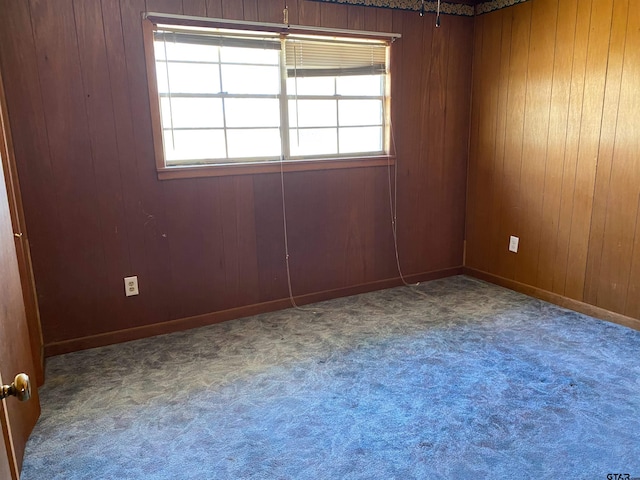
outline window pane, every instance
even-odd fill
[[[301,77],[296,79],[291,77],[287,79],[287,91],[289,95],[326,95],[331,96],[335,95],[335,77]]]
[[[280,127],[280,112],[278,99],[250,98],[243,99],[233,98],[227,98],[225,101],[225,109],[227,124],[228,127]]]
[[[382,137],[382,127],[353,127],[349,128],[339,128],[340,153],[373,152],[380,152],[383,150]]]
[[[203,128],[207,128],[216,127],[220,128],[224,127],[222,105],[222,100],[217,98],[171,98],[171,102],[167,97],[161,99],[162,119],[163,128],[192,128],[196,127]]]
[[[359,125],[378,125],[382,124],[382,100],[338,100],[339,116],[339,122],[340,126]]]
[[[279,129],[274,129],[235,130],[227,129],[227,136],[229,148],[229,158],[249,158],[272,157],[279,157],[281,154],[281,146]]]
[[[262,64],[279,65],[279,50],[269,49],[248,48],[234,47],[222,47],[220,51],[221,61],[225,63],[243,63]]]
[[[166,41],[166,52],[169,60],[197,61],[208,62],[218,62],[218,47],[211,45],[205,45],[177,43]],[[155,41],[155,55],[156,59],[165,59],[165,42],[159,41]]]
[[[360,76],[346,76],[337,78],[337,93],[340,95],[367,96],[381,96],[384,94],[383,89],[382,75],[364,75]]]
[[[299,127],[337,126],[337,104],[336,100],[289,100],[289,125],[294,128]]]
[[[165,155],[167,162],[173,162],[183,160],[196,160],[222,158],[226,157],[224,133],[224,130],[198,130],[174,131],[172,136],[171,130],[164,130],[164,135]]]
[[[222,65],[222,82],[224,90],[228,93],[237,94],[271,94],[276,95],[280,93],[279,67],[269,66],[230,65]]]
[[[156,72],[159,93],[168,93],[170,88],[171,93],[220,93],[220,87],[218,65],[202,64],[174,63],[156,62]],[[168,65],[169,84],[167,84],[167,74],[166,65]]]
[[[290,148],[292,156],[321,155],[337,154],[337,129],[333,128],[326,128],[322,129],[290,129]]]

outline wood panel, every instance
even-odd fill
[[[556,43],[555,35],[546,33],[550,26],[556,26],[558,3],[554,0],[537,0],[532,6],[529,52],[527,71],[527,82],[523,140],[522,164],[520,183],[537,185],[539,189],[521,188],[521,201],[520,216],[527,220],[519,224],[519,235],[524,239],[519,252],[519,261],[516,266],[515,277],[517,281],[528,284],[536,281],[539,256],[539,247],[541,231],[541,216],[544,197],[543,193],[545,182],[549,118],[553,68]]]
[[[584,86],[584,91],[576,169],[575,187],[567,270],[573,273],[566,278],[565,295],[574,298],[583,298],[584,284],[589,236],[591,225],[592,206],[599,144],[601,135],[604,92],[607,73],[613,0],[599,0],[593,2],[592,8]]]
[[[639,66],[640,40],[640,9],[637,2],[629,1],[628,20],[624,50],[624,62],[620,88],[620,100],[610,181],[612,191],[608,198],[604,240],[602,250],[600,280],[597,299],[598,303],[609,309],[634,316],[639,315],[637,293],[640,288],[640,277],[637,272],[639,251],[638,247],[640,232],[638,225],[640,190],[640,142],[638,138],[637,113],[640,106],[640,70]]]
[[[601,280],[601,274],[604,274],[603,285],[609,283],[606,272],[602,272],[600,261],[604,239],[608,200],[612,192],[610,190],[613,155],[620,104],[620,92],[627,26],[629,1],[623,0],[614,2],[611,37],[607,70],[606,89],[598,158],[598,173],[596,177],[591,230],[589,240],[589,256],[587,262],[584,299],[588,302],[593,303],[597,302],[598,291]]]
[[[60,322],[65,317],[64,326],[43,322],[43,337],[74,334],[71,325],[87,323],[104,305],[100,292],[106,289],[104,281],[105,260],[102,250],[98,208],[96,192],[97,185],[94,170],[79,57],[73,5],[73,1],[65,0],[55,4],[40,0],[34,0],[30,5],[41,91],[46,123],[47,141],[56,193],[49,201],[57,202],[57,235],[74,239],[70,241],[59,241],[59,259],[65,259],[65,280],[55,280],[53,271],[49,271],[50,282],[73,285],[73,289],[60,286],[56,292],[58,307],[52,315]],[[64,308],[67,303],[75,303],[79,308],[71,310]]]
[[[568,105],[568,119],[565,143],[563,172],[561,188],[560,209],[556,241],[553,277],[553,291],[561,295],[565,295],[566,277],[574,273],[568,271],[568,260],[575,187],[576,170],[579,141],[580,123],[582,116],[582,109],[584,94],[584,86],[589,26],[591,18],[591,2],[579,0],[575,25],[575,35],[571,74],[570,93]]]
[[[466,145],[469,118],[472,18],[447,17],[446,26],[436,31],[433,16],[420,17],[411,12],[293,0],[181,0],[79,0],[15,2],[0,0],[6,24],[0,31],[0,63],[5,79],[9,114],[14,125],[15,152],[32,247],[45,342],[50,353],[99,344],[189,326],[281,305],[288,297],[284,248],[283,211],[280,174],[158,180],[155,168],[140,13],[149,11],[275,22],[282,22],[282,10],[287,5],[290,23],[402,33],[392,48],[392,109],[398,178],[398,211],[399,255],[404,272],[422,279],[458,271],[462,263]],[[393,187],[394,169],[380,166],[284,174],[293,293],[312,299],[392,285],[398,280],[389,203],[389,178]],[[124,297],[123,276],[138,275],[140,296]]]
[[[512,282],[634,318],[640,318],[640,264],[638,220],[640,216],[640,146],[635,125],[640,100],[639,41],[640,21],[638,4],[625,0],[590,1],[531,0],[529,10],[524,5],[503,10],[513,16],[512,37],[509,46],[509,79],[506,110],[495,113],[483,105],[491,93],[486,87],[494,84],[503,85],[500,73],[487,68],[474,69],[467,219],[467,266],[477,271]],[[500,173],[491,162],[493,152],[503,146],[500,135],[494,144],[484,145],[473,138],[496,119],[500,125],[502,115],[506,115],[504,167],[499,200],[503,206],[496,222],[476,205],[492,195],[492,182],[500,182]],[[478,48],[481,58],[505,57],[506,49],[485,42]],[[516,254],[507,252],[508,235],[520,235],[520,251]],[[490,18],[502,14],[494,11],[475,25],[486,36]],[[525,103],[513,101],[514,89],[526,91]],[[528,60],[524,64],[522,47],[529,43]],[[531,22],[531,28],[517,33],[518,26]],[[519,170],[521,175],[511,176],[509,172]]]
[[[442,182],[439,190],[442,197],[441,211],[446,213],[440,217],[440,228],[443,233],[437,243],[440,247],[436,249],[443,256],[438,260],[445,265],[453,265],[462,261],[460,256],[464,249],[465,212],[458,207],[466,200],[466,185],[469,141],[467,136],[461,137],[458,132],[468,132],[470,127],[470,116],[466,111],[456,108],[447,108],[459,102],[470,106],[472,70],[472,65],[464,55],[459,55],[454,52],[470,52],[474,33],[470,19],[466,22],[456,22],[447,26],[451,31],[448,38],[449,48],[446,83],[445,116],[442,163]]]
[[[555,36],[556,41],[549,121],[549,126],[542,213],[538,262],[537,284],[543,289],[551,291],[553,286],[556,252],[555,248],[558,235],[564,165],[571,87],[571,76],[576,25],[577,0],[569,0],[559,3]]]
[[[511,44],[508,82],[507,87],[506,130],[505,135],[502,192],[500,227],[501,231],[499,241],[506,245],[509,235],[519,234],[520,223],[522,212],[521,190],[522,150],[524,134],[524,126],[527,84],[526,83],[529,52],[530,46],[531,4],[527,3],[511,9],[509,13],[513,16],[511,26]],[[503,254],[498,257],[497,269],[502,275],[510,278],[515,275],[516,262],[513,256],[509,254]],[[478,115],[478,122],[486,121],[481,111]],[[473,243],[467,242],[468,247],[472,252],[475,247]],[[468,202],[476,202],[478,198],[469,196]],[[479,229],[483,228],[483,224],[477,223]]]

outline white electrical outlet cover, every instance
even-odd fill
[[[133,276],[124,278],[125,292],[125,296],[134,296],[139,294],[138,283],[137,276]]]
[[[516,253],[518,252],[519,241],[519,237],[514,236],[510,236],[509,247],[509,251]]]

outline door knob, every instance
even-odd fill
[[[0,400],[4,399],[9,396],[15,396],[20,401],[27,401],[31,396],[31,384],[28,375],[21,373],[16,376],[13,383],[10,385],[2,385],[0,389]]]

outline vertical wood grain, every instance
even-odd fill
[[[478,109],[478,115],[489,119],[480,123],[473,133],[478,137],[473,141],[477,149],[475,153],[477,168],[473,183],[474,195],[484,199],[474,205],[475,212],[474,223],[478,228],[473,228],[474,248],[469,252],[471,261],[480,269],[485,270],[487,257],[485,253],[490,247],[489,238],[490,228],[484,227],[495,220],[491,215],[492,200],[496,186],[494,179],[494,163],[495,153],[494,149],[496,133],[498,93],[497,76],[500,69],[500,56],[494,53],[500,49],[502,30],[502,11],[489,16],[484,19],[482,31],[482,54],[478,63],[476,72],[480,81],[476,94],[477,99],[474,106]]]
[[[431,252],[446,252],[448,243],[451,238],[449,232],[445,231],[446,219],[449,215],[444,208],[445,193],[444,188],[447,171],[451,167],[451,162],[446,162],[450,153],[444,150],[445,137],[448,63],[450,58],[449,50],[451,27],[446,29],[434,28],[432,50],[432,64],[428,79],[429,101],[424,116],[426,123],[423,128],[429,132],[430,143],[424,147],[429,172],[425,179],[427,212],[427,231],[430,232],[425,239],[425,252],[430,261],[428,269],[436,270],[444,268],[447,263],[446,256],[432,257]]]
[[[185,15],[196,16],[200,16],[205,17],[207,14],[207,6],[205,0],[182,0],[182,10]]]
[[[326,27],[343,29],[348,27],[348,15],[345,15],[345,7],[338,4],[328,3],[320,3],[320,24]]]
[[[570,93],[568,105],[568,119],[564,158],[564,165],[562,181],[558,230],[556,242],[553,278],[553,292],[564,295],[567,275],[573,209],[575,198],[574,198],[578,150],[580,137],[580,126],[584,93],[584,84],[589,28],[591,17],[591,1],[578,1],[574,46],[574,54],[572,62]]]
[[[282,0],[261,0],[257,2],[257,9],[258,21],[270,23],[284,23],[283,13],[285,2]]]
[[[412,227],[409,233],[415,239],[420,239],[421,244],[426,241],[430,233],[428,229],[428,220],[431,207],[428,203],[427,178],[429,171],[428,136],[422,133],[431,128],[428,117],[430,93],[429,88],[422,88],[420,94],[416,99],[419,103],[420,108],[417,113],[419,119],[414,128],[419,140],[418,162],[415,169],[418,182],[413,181],[409,184],[413,187],[418,203],[426,206],[422,221]],[[433,52],[433,36],[435,27],[423,17],[418,17],[422,27],[422,52]],[[432,64],[435,60],[433,55],[424,56],[421,63],[420,78],[421,85],[428,85],[431,76]],[[415,266],[423,264],[429,253],[429,248],[414,249],[410,252],[415,255]]]
[[[109,75],[104,75],[102,70],[107,63],[107,56],[101,4],[97,2],[74,1],[74,11],[83,90],[93,169],[94,185],[97,205],[95,215],[99,222],[102,252],[105,266],[101,276],[103,295],[98,296],[99,307],[105,316],[123,320],[124,300],[120,290],[123,284],[122,272],[130,270],[127,223],[124,207],[121,181],[122,173],[118,163],[112,160],[118,156],[117,141],[113,108],[113,100],[111,94],[113,90]]]
[[[376,22],[376,27],[373,31],[388,32],[392,32],[392,10],[388,9],[378,9],[377,13]]]
[[[490,217],[493,222],[493,231],[489,239],[490,247],[486,253],[490,265],[497,265],[499,257],[508,255],[505,246],[509,233],[503,229],[500,213],[503,206],[503,197],[505,174],[505,140],[508,126],[507,121],[508,84],[510,63],[512,16],[509,11],[504,11],[502,15],[500,56],[500,67],[497,73],[496,86],[498,90],[495,148],[494,170],[496,175],[495,182],[495,189],[492,198]]]
[[[508,85],[507,112],[507,130],[505,134],[503,200],[501,206],[502,227],[505,235],[499,239],[507,243],[509,235],[519,235],[520,224],[522,213],[521,190],[521,174],[522,164],[525,110],[527,85],[527,69],[529,53],[531,18],[531,2],[517,6],[513,11],[512,32],[512,43],[510,55],[510,65]],[[507,278],[513,278],[515,274],[516,262],[513,254],[500,256],[497,268],[501,275]]]
[[[351,5],[347,9],[348,28],[356,30],[364,30],[364,15],[365,9],[359,6]]]
[[[629,2],[628,22],[624,52],[624,61],[620,91],[620,105],[617,124],[610,181],[611,192],[607,204],[606,227],[604,238],[597,300],[599,305],[615,311],[628,312],[626,304],[632,304],[636,301],[628,294],[638,290],[638,284],[630,281],[631,267],[637,260],[636,238],[639,234],[637,226],[638,202],[640,195],[640,159],[638,155],[640,148],[637,129],[637,114],[640,101],[638,90],[640,71],[638,67],[640,40],[640,10],[635,2]],[[635,282],[639,277],[634,271]]]
[[[168,260],[169,252],[166,233],[165,212],[165,202],[162,184],[158,183],[154,162],[149,162],[154,156],[147,80],[144,60],[144,48],[142,40],[141,12],[146,8],[144,2],[137,0],[120,0],[120,10],[129,95],[128,99],[131,112],[131,122],[135,141],[133,154],[138,179],[134,211],[129,213],[138,228],[142,228],[143,258],[142,272],[132,272],[139,276],[140,290],[147,290],[147,295],[129,299],[132,307],[138,303],[143,303],[145,315],[140,318],[131,319],[131,322],[148,323],[150,318],[169,320],[170,287],[172,278]]]
[[[394,131],[397,152],[398,188],[402,193],[397,196],[398,207],[397,229],[399,254],[401,267],[408,273],[411,266],[418,264],[420,251],[412,247],[414,241],[418,238],[423,238],[424,232],[423,221],[415,222],[404,213],[410,211],[412,205],[420,204],[419,183],[409,181],[415,178],[420,178],[421,128],[421,110],[415,106],[421,105],[418,95],[423,95],[422,84],[422,64],[424,59],[421,54],[423,42],[423,22],[418,16],[405,14],[403,24],[406,33],[396,42],[401,42],[403,71],[399,79],[401,92],[415,92],[413,103],[408,99],[403,104],[403,108],[395,124]],[[418,141],[409,142],[410,138],[418,139]]]
[[[61,248],[58,233],[58,216],[51,158],[49,150],[44,106],[39,85],[39,73],[28,2],[10,3],[4,0],[0,4],[5,23],[0,31],[0,66],[3,70],[3,81],[13,137],[13,145],[25,214],[25,218],[30,239],[30,248],[41,317],[53,318],[59,310],[58,284],[50,281],[51,271],[59,271],[62,266],[59,253]],[[21,141],[21,132],[29,132],[28,141]],[[40,239],[52,239],[44,242]],[[14,68],[19,64],[21,69]]]
[[[377,26],[377,18],[378,8],[365,8],[364,28],[365,31],[375,31]],[[406,15],[408,12],[401,12]]]
[[[313,2],[304,0],[300,0],[298,3],[298,20],[300,25],[319,26],[321,25],[321,6],[324,6],[318,2]]]
[[[244,20],[249,21],[258,21],[258,0],[243,0],[243,6]]]
[[[206,16],[213,18],[222,18],[223,14],[222,13],[222,0],[206,0]]]
[[[93,171],[94,165],[89,138],[84,100],[73,6],[72,1],[63,1],[54,5],[47,2],[34,0],[30,3],[38,60],[38,64],[46,122],[47,138],[54,180],[59,185],[55,199],[59,214],[58,234],[68,236],[74,240],[60,242],[61,257],[69,260],[66,270],[65,281],[61,281],[57,293],[60,303],[76,302],[79,308],[72,312],[62,309],[55,314],[56,324],[43,325],[43,335],[68,335],[74,330],[69,326],[75,323],[82,325],[99,311],[100,297],[99,292],[105,288],[103,272],[105,261],[99,239],[100,233],[98,206],[95,192],[96,184]],[[79,314],[83,309],[88,315]]]
[[[558,3],[558,15],[555,35],[556,41],[549,121],[544,190],[538,261],[537,285],[546,290],[551,291],[553,287],[553,276],[559,223],[561,192],[563,176],[571,83],[571,75],[576,24],[577,0],[568,0]]]
[[[629,0],[615,0],[613,10],[612,27],[607,70],[606,87],[598,156],[597,171],[593,199],[593,208],[589,241],[589,249],[585,277],[584,300],[589,303],[596,304],[598,299],[598,289],[601,282],[605,285],[610,284],[610,279],[605,275],[611,271],[601,272],[604,236],[606,227],[607,206],[609,198],[612,194],[611,174],[613,163],[613,152],[618,121],[618,114],[620,107],[620,94],[627,28]]]
[[[588,250],[589,235],[591,224],[592,206],[602,118],[611,25],[613,0],[598,0],[593,3],[586,67],[585,82],[576,171],[575,188],[567,269],[569,273],[566,280],[565,295],[578,300],[583,300],[586,265]]]
[[[470,127],[470,117],[467,110],[448,107],[457,103],[470,106],[472,71],[472,66],[463,53],[459,55],[454,52],[470,53],[473,36],[473,19],[469,18],[452,22],[448,40],[449,46],[447,80],[446,78],[445,121],[443,147],[444,176],[441,188],[442,199],[442,211],[447,213],[441,220],[441,227],[446,234],[442,236],[440,243],[443,249],[439,254],[446,265],[457,265],[463,263],[463,246],[465,223],[464,209],[459,207],[466,204],[466,189],[469,141],[468,134],[462,136],[457,132],[468,132]]]
[[[557,0],[538,0],[532,4],[532,11],[529,53],[529,61],[527,69],[527,83],[523,140],[522,164],[520,184],[528,187],[521,189],[520,201],[521,205],[521,220],[519,226],[519,233],[522,240],[518,255],[518,262],[516,266],[515,279],[520,282],[530,284],[536,281],[538,265],[543,203],[546,172],[546,162],[548,143],[548,128],[553,70],[556,42],[555,34],[557,19]]]
[[[244,20],[244,6],[242,0],[222,0],[222,13],[221,17],[227,19],[240,20]]]
[[[480,103],[482,96],[481,84],[486,80],[480,74],[482,55],[482,45],[484,21],[488,17],[484,15],[474,19],[474,29],[472,65],[472,83],[469,140],[469,161],[467,175],[467,198],[474,199],[478,198],[476,181],[480,162],[477,161],[479,138],[480,119]],[[466,245],[465,256],[465,265],[472,266],[476,265],[477,259],[476,250],[480,243],[476,241],[477,235],[477,217],[476,213],[477,202],[467,202],[465,214],[465,241]]]

